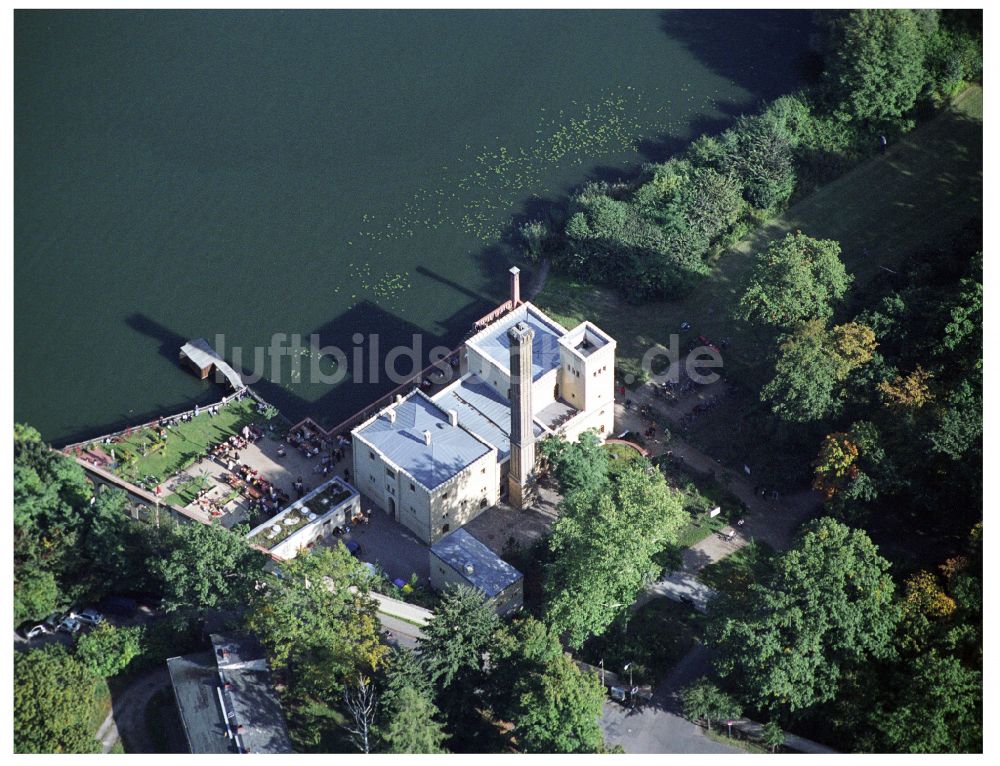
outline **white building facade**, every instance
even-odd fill
[[[519,385],[530,378],[530,389],[512,409],[519,412],[530,410],[532,434],[519,427],[521,443],[513,446],[516,455],[546,436],[560,434],[573,441],[585,430],[593,429],[602,439],[612,434],[614,423],[614,371],[616,342],[594,324],[585,321],[569,331],[533,305],[525,301],[467,340],[461,366],[462,377],[431,398],[416,389],[352,430],[355,486],[430,546],[507,496],[511,441],[511,358],[521,350],[519,338],[527,338],[525,353],[531,357],[530,373],[520,356],[515,362],[520,370]]]

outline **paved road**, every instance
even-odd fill
[[[170,678],[165,664],[135,679],[127,687],[113,694],[112,726],[117,727],[116,732],[121,732],[128,753],[157,753],[156,744],[149,739],[146,721],[147,707],[153,695],[170,685]],[[105,752],[110,751],[110,746],[106,746]]]
[[[703,613],[707,612],[709,602],[717,595],[716,591],[700,581],[695,574],[680,570],[671,573],[649,586],[636,600],[633,609],[640,607],[652,599],[660,597],[666,597],[676,601],[690,603],[694,608]]]
[[[744,751],[707,738],[699,727],[683,717],[678,692],[682,688],[709,671],[709,649],[699,645],[683,658],[661,685],[657,687],[649,704],[643,707],[630,710],[614,702],[606,702],[600,724],[609,745],[619,744],[629,754],[654,753],[743,753]]]
[[[418,639],[422,638],[423,634],[419,628],[412,624],[383,613],[379,613],[378,616],[383,627],[388,633],[387,639],[389,642],[412,650],[416,648]]]

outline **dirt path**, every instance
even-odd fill
[[[809,490],[777,498],[763,498],[756,493],[756,487],[746,475],[721,464],[672,432],[666,443],[659,427],[655,436],[647,440],[646,446],[654,457],[668,453],[701,474],[711,474],[745,505],[748,510],[742,527],[736,527],[736,534],[732,540],[725,540],[719,535],[713,534],[684,551],[682,570],[695,574],[704,567],[733,553],[752,539],[762,540],[778,551],[789,546],[796,530],[802,522],[819,512],[821,505],[818,495]],[[616,401],[616,427],[620,430],[629,430],[644,434],[649,422],[638,410],[639,406],[646,405],[656,414],[671,422],[675,422],[679,416],[677,410],[651,394],[648,386],[644,385],[625,395],[633,401],[627,411],[622,401]]]

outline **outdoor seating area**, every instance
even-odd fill
[[[216,446],[186,473],[203,477],[206,485],[201,494],[186,510],[207,514],[205,519],[215,519],[227,527],[242,523],[257,527],[332,478],[340,471],[340,476],[347,480],[349,474],[346,450],[334,440],[323,438],[306,428],[293,429],[283,433],[274,428],[256,428],[252,425]],[[174,489],[167,502],[181,493]]]
[[[235,437],[239,438],[242,430],[252,426],[260,434],[266,427],[265,406],[250,396],[237,395],[230,400],[206,407],[195,406],[192,410],[158,419],[142,426],[131,428],[73,448],[67,453],[112,473],[129,482],[149,491],[155,491],[164,482],[193,465],[220,445]]]

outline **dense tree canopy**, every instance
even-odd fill
[[[168,606],[230,607],[246,603],[261,577],[267,557],[250,546],[240,528],[232,531],[216,524],[209,525],[192,523],[169,528],[162,556],[151,563],[154,571],[163,582],[165,601]]]
[[[926,79],[924,64],[928,38],[936,30],[937,18],[920,11],[904,9],[858,9],[831,15],[827,24],[827,46],[825,80],[827,95],[842,119],[883,120],[899,117],[913,107]]]
[[[298,693],[330,701],[339,696],[344,680],[360,671],[371,673],[384,661],[386,648],[380,641],[375,602],[370,598],[367,572],[342,544],[334,548],[317,548],[282,564],[280,571],[262,578],[261,586],[253,591],[246,617],[247,627],[264,643],[273,666],[290,670]]]
[[[606,469],[606,457],[599,457],[585,441],[563,447],[556,474],[568,478],[567,488],[579,487],[573,491],[564,492],[560,515],[554,526],[549,545],[552,555],[545,577],[547,602],[546,617],[556,629],[565,634],[569,645],[578,648],[589,636],[601,634],[634,600],[641,589],[659,571],[651,558],[674,540],[685,519],[679,495],[666,484],[664,477],[645,460],[635,460],[616,473],[615,480],[588,484],[588,463],[594,465],[594,476]]]
[[[863,657],[885,657],[889,651],[898,613],[893,603],[894,585],[888,574],[889,566],[863,531],[853,530],[827,517],[810,523],[795,546],[777,559],[773,575],[766,583],[750,585],[749,591],[737,598],[728,597],[714,617],[709,633],[711,643],[719,649],[717,668],[722,675],[731,680],[747,702],[762,710],[798,710],[835,697],[843,663]]]
[[[582,672],[564,651],[557,634],[543,623],[529,616],[518,621],[510,634],[504,637],[495,654],[497,662],[491,678],[493,704],[499,713],[514,724],[514,733],[522,751],[533,753],[578,753],[601,752],[604,747],[603,736],[598,722],[606,692],[595,674]]]
[[[386,667],[384,690],[379,700],[380,734],[383,744],[382,751],[389,753],[408,754],[430,754],[447,752],[442,746],[447,736],[440,718],[440,713],[433,699],[434,691],[429,678],[417,655],[406,649],[395,649],[390,654]]]
[[[32,427],[16,425],[14,437],[14,622],[30,619],[41,619],[79,599],[99,597],[113,588],[127,583],[133,588],[146,585],[144,532],[131,524],[126,513],[126,496],[122,491],[106,489],[95,494],[82,469],[73,461],[50,449]]]
[[[839,244],[831,240],[818,240],[797,232],[771,243],[763,253],[759,254],[735,313],[740,319],[774,326],[778,328],[788,328],[801,321],[830,319],[837,302],[843,298],[852,280],[841,261]]]
[[[15,753],[91,753],[99,751],[98,744],[88,724],[88,719],[94,703],[95,677],[60,644],[49,644],[37,649],[14,653],[14,733]]]

